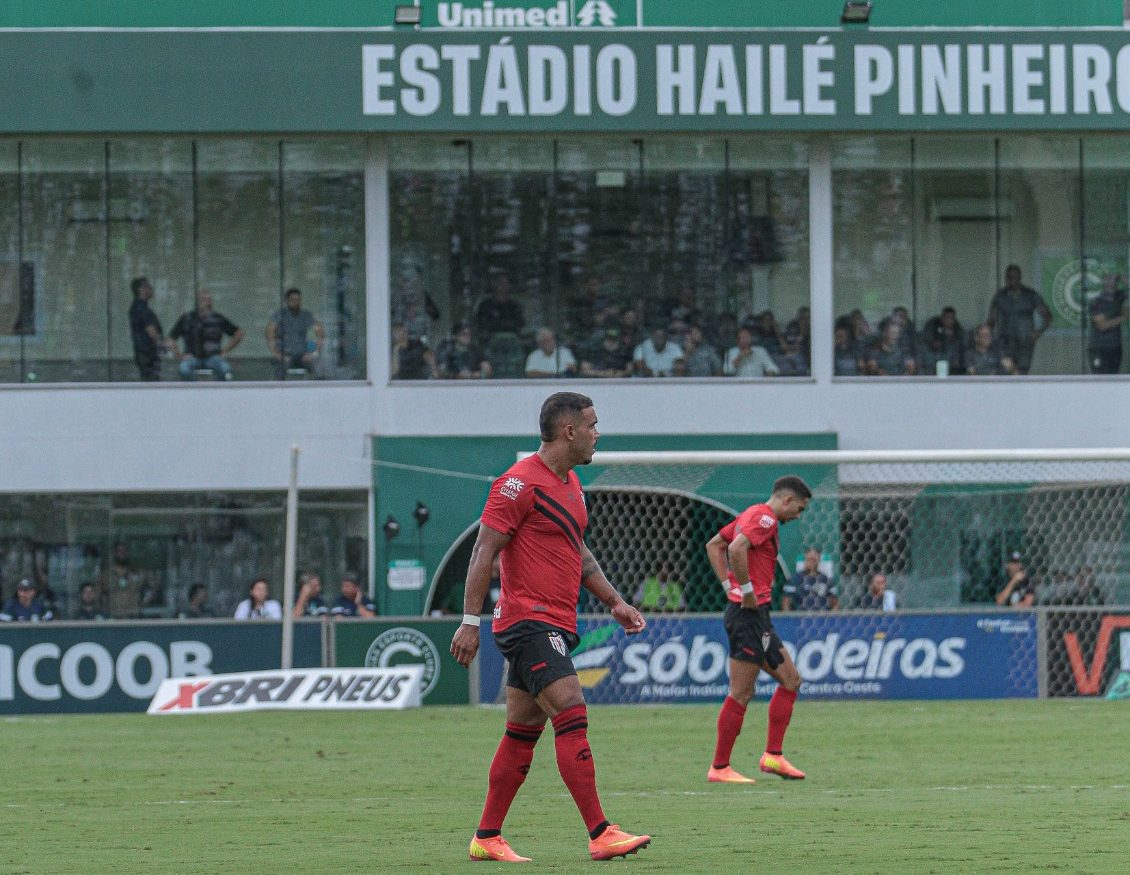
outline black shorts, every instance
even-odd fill
[[[575,675],[576,671],[570,654],[580,641],[577,634],[543,622],[535,621],[521,621],[494,635],[496,645],[508,663],[507,686],[526,691],[536,698],[549,685],[560,678]]]
[[[729,640],[731,658],[761,665],[767,668],[774,668],[783,662],[782,654],[783,644],[772,624],[768,605],[761,605],[756,610],[743,608],[740,604],[731,602],[727,608],[724,617],[724,625]]]

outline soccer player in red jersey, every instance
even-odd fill
[[[587,738],[587,708],[570,653],[579,641],[576,631],[576,609],[581,585],[601,601],[629,635],[645,629],[645,619],[611,585],[582,539],[589,519],[575,466],[591,463],[599,433],[591,398],[565,391],[546,398],[540,413],[541,444],[538,452],[518,462],[493,483],[481,520],[466,579],[463,622],[453,637],[450,650],[459,663],[468,667],[479,649],[479,613],[490,582],[492,561],[501,554],[501,593],[494,611],[492,630],[499,649],[508,661],[505,733],[489,768],[487,795],[480,823],[468,849],[472,860],[508,862],[530,861],[514,852],[501,834],[503,821],[531,765],[535,747],[548,718],[553,724],[557,767],[589,831],[589,852],[594,861],[635,853],[650,843],[650,836],[629,834],[605,818],[597,793],[594,764]]]
[[[711,539],[706,548],[712,568],[727,591],[729,603],[723,620],[730,644],[730,690],[718,716],[715,754],[707,776],[709,782],[736,783],[755,783],[730,766],[730,758],[761,668],[779,682],[769,704],[767,742],[759,764],[760,770],[787,779],[803,779],[806,774],[793,766],[782,754],[783,739],[791,718],[801,680],[798,670],[772,626],[769,605],[779,547],[778,527],[802,515],[813,493],[802,478],[788,475],[775,481],[769,500],[749,507]]]

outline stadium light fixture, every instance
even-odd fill
[[[841,23],[846,24],[861,24],[868,23],[872,8],[872,3],[868,0],[846,0],[841,17]]]
[[[390,513],[382,527],[386,542],[390,542],[400,534],[401,527],[398,521]]]
[[[412,514],[419,528],[421,528],[430,520],[430,509],[420,501],[417,500],[415,509]]]
[[[394,25],[419,26],[421,22],[421,7],[412,3],[411,5],[397,5],[394,10]]]

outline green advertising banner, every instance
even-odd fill
[[[470,700],[468,670],[459,665],[449,651],[450,642],[459,624],[458,620],[405,619],[402,623],[395,620],[339,620],[335,627],[336,638],[335,653],[337,667],[388,667],[405,664],[422,664],[425,668],[422,683],[422,704],[467,704]]]
[[[281,656],[281,624],[269,622],[205,622],[182,621],[174,623],[108,623],[88,624],[12,623],[0,625],[0,715],[47,713],[145,711],[163,679],[279,668]],[[294,667],[320,667],[322,622],[299,622],[294,625]]]
[[[8,132],[336,132],[709,131],[1041,131],[1130,129],[1130,32],[1121,29],[852,31],[843,30],[671,31],[527,28],[502,34],[485,30],[377,31],[45,31],[0,33],[0,115]]]

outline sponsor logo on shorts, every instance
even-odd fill
[[[512,500],[517,500],[521,491],[524,487],[525,483],[516,477],[508,477],[500,488],[500,493],[502,496]]]
[[[770,633],[766,632],[761,635],[761,644],[763,653],[767,653],[770,645],[771,637]]]
[[[563,656],[568,656],[568,649],[564,640],[559,633],[553,632],[548,635],[549,641],[554,650]]]
[[[387,630],[374,639],[368,648],[365,659],[365,667],[378,667],[383,668],[406,664],[422,664],[424,668],[421,684],[421,697],[425,696],[435,688],[440,674],[440,654],[438,648],[426,634],[409,627],[396,627]]]

